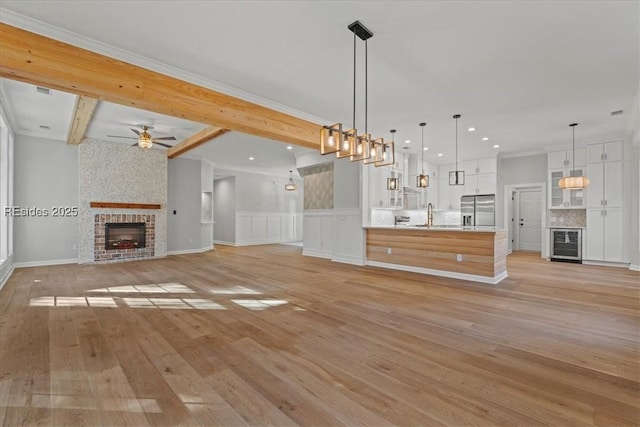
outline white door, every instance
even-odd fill
[[[518,222],[520,236],[519,241],[519,249],[529,251],[541,251],[541,239],[542,217],[541,213],[542,193],[539,191],[524,191],[520,192],[519,203],[519,213],[520,217]]]

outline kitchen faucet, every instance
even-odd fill
[[[433,225],[433,204],[430,202],[427,207],[427,213],[426,226],[429,227]]]

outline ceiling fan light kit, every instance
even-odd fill
[[[149,132],[154,127],[145,125],[141,125],[142,132],[136,129],[131,128],[130,130],[135,133],[138,137],[129,137],[114,135],[107,135],[107,137],[116,138],[133,139],[138,141],[132,145],[134,146],[138,146],[143,149],[146,150],[150,148],[155,144],[163,146],[167,148],[171,148],[172,146],[158,141],[172,140],[176,141],[176,138],[172,136],[165,137],[153,138]]]

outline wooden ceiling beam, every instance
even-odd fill
[[[96,107],[98,103],[97,99],[84,96],[79,96],[76,100],[73,117],[71,123],[67,140],[67,144],[73,145],[77,145],[83,142],[86,132],[94,113]]]
[[[15,27],[0,22],[0,76],[94,98],[245,133],[311,148],[318,148],[321,125],[181,80]]]
[[[170,159],[174,158],[213,139],[226,133],[229,132],[229,129],[224,129],[214,126],[206,128],[199,131],[172,147],[167,150],[167,157]]]

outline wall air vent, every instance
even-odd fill
[[[624,113],[624,110],[615,110],[617,111],[613,111],[609,114],[612,116],[616,116],[621,115]]]
[[[39,125],[40,130],[41,129],[48,130],[50,129],[50,126],[44,125]]]
[[[51,91],[50,89],[38,86],[37,85],[36,89],[38,93],[46,95],[51,95]]]

